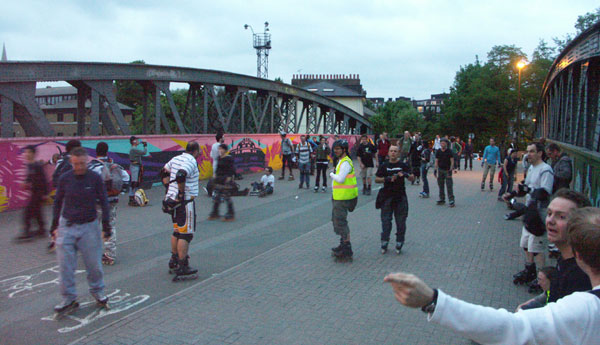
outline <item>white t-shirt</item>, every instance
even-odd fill
[[[175,180],[177,172],[181,169],[185,170],[187,174],[185,186],[185,199],[189,200],[192,196],[197,198],[199,190],[199,172],[197,162],[195,158],[190,154],[185,152],[180,155],[174,157],[165,165],[165,169],[170,172],[170,181]],[[176,182],[172,182],[169,186],[165,199],[167,198],[176,199],[179,190]]]
[[[265,188],[269,183],[274,189],[274,187],[275,179],[273,174],[269,175],[263,175],[261,179],[261,182]]]
[[[526,179],[525,180],[525,184],[530,188],[534,190],[539,188],[543,188],[549,193],[547,194],[552,194],[552,189],[554,180],[554,176],[552,168],[544,162],[540,162],[537,166],[531,165],[528,170]],[[527,194],[526,200],[528,204],[530,200],[530,194]]]
[[[210,155],[213,160],[218,160],[219,156],[220,158],[219,147],[222,144],[219,142],[217,142],[213,144],[211,148],[211,151]]]

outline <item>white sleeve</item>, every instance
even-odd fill
[[[552,169],[548,167],[548,168],[541,172],[540,181],[540,187],[545,189],[548,193],[548,194],[552,194],[553,185],[554,181],[554,174]]]
[[[330,173],[330,177],[339,183],[343,183],[345,180],[347,175],[351,172],[352,168],[350,164],[346,161],[345,161],[341,164],[339,173],[338,174]]]
[[[130,177],[128,173],[123,169],[121,169],[121,175],[123,182],[130,182]]]
[[[597,297],[585,292],[577,293],[566,297],[555,303],[550,303],[545,307],[520,311],[516,313],[511,313],[504,309],[496,309],[468,303],[445,294],[439,290],[435,312],[427,318],[428,320],[446,327],[469,339],[482,344],[583,344],[593,340],[595,331],[599,325],[600,319],[597,315],[599,302]]]

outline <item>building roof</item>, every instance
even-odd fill
[[[37,88],[35,94],[36,97],[52,96],[65,95],[75,95],[77,94],[77,90],[75,87],[71,86],[66,86],[62,87],[55,87]]]
[[[323,80],[303,86],[303,88],[307,90],[315,93],[321,96],[328,97],[352,97],[363,98],[364,96],[357,92],[345,87]]]
[[[73,109],[73,110],[77,109],[77,100],[67,100],[51,105],[40,105],[41,110],[67,109]],[[134,109],[121,103],[118,103],[118,105],[121,110],[131,111],[135,110]],[[90,100],[86,100],[85,104],[85,108],[91,108],[91,102]]]

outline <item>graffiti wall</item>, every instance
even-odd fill
[[[128,136],[114,137],[101,137],[71,138],[67,137],[0,139],[0,212],[21,208],[25,206],[29,195],[22,185],[25,179],[26,171],[26,163],[22,154],[24,146],[33,145],[37,147],[37,155],[36,159],[45,162],[45,170],[50,182],[54,167],[51,161],[54,154],[64,152],[67,141],[71,139],[79,139],[91,158],[96,157],[95,148],[100,141],[106,142],[109,146],[109,157],[128,170],[129,166],[129,151],[131,147]],[[158,173],[166,162],[183,151],[188,141],[195,141],[200,144],[201,152],[197,159],[201,179],[209,179],[212,175],[212,160],[210,156],[210,151],[215,139],[214,135],[152,135],[139,137],[143,140],[148,142],[148,153],[142,160],[144,167],[144,188],[149,188],[154,184],[159,182]],[[251,135],[233,134],[225,136],[225,142],[230,148],[230,153],[236,164],[237,172],[241,174],[260,171],[269,165],[275,170],[281,169],[280,146],[281,140],[278,134],[263,134]],[[359,136],[353,135],[341,135],[340,137],[349,141],[351,152],[355,150],[354,146],[359,140]],[[288,137],[296,144],[300,142],[300,134],[289,134]],[[333,136],[327,136],[329,145],[333,144]]]

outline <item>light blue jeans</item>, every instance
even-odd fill
[[[68,303],[76,299],[75,271],[77,267],[77,251],[81,253],[87,272],[87,279],[90,293],[96,298],[101,297],[104,289],[103,273],[101,261],[102,251],[102,243],[101,232],[98,220],[83,224],[73,224],[67,227],[67,220],[61,217],[59,223],[56,245],[57,258],[59,263],[60,279],[60,292],[66,302]]]

